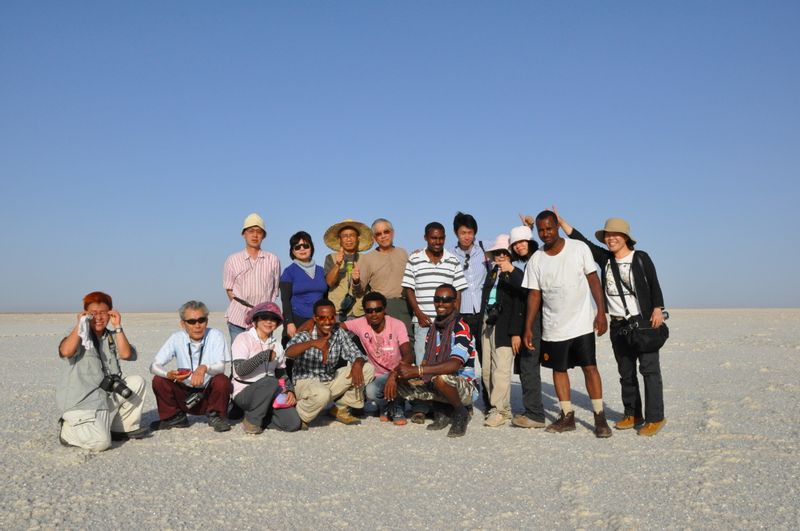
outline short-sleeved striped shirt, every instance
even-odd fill
[[[275,302],[279,297],[280,261],[274,254],[260,250],[256,259],[250,257],[246,250],[229,255],[224,265],[223,280],[224,290],[233,290],[233,295],[246,301],[254,306],[263,302]],[[241,327],[245,327],[245,315],[249,308],[232,299],[224,316],[228,322]]]
[[[407,262],[402,283],[403,288],[413,288],[420,309],[423,313],[433,319],[436,315],[433,300],[436,289],[442,284],[452,284],[458,292],[466,289],[467,284],[461,264],[458,258],[445,248],[441,259],[437,264],[431,261],[424,249],[412,254]]]

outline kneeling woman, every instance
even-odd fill
[[[251,309],[246,318],[247,324],[252,326],[248,331],[237,336],[232,346],[232,355],[234,376],[233,381],[233,401],[244,411],[243,430],[250,434],[259,434],[266,428],[284,431],[298,431],[301,426],[301,421],[295,409],[296,399],[289,380],[285,374],[285,358],[280,339],[273,334],[283,320],[280,310],[275,303],[262,303]],[[281,385],[281,381],[286,387],[285,391]]]

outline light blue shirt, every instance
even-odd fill
[[[225,363],[230,363],[231,358],[227,343],[222,332],[216,329],[208,328],[204,339],[198,343],[192,342],[186,331],[182,330],[173,333],[157,353],[150,369],[153,374],[164,376],[165,366],[174,359],[176,363],[176,368],[188,368],[195,371],[201,363],[207,366],[203,387],[207,386],[212,376],[223,373],[225,369]],[[181,382],[185,385],[190,386],[190,377]],[[202,360],[199,358],[202,351]]]
[[[460,262],[464,271],[464,275],[467,282],[467,288],[460,293],[461,297],[460,313],[465,314],[473,314],[480,313],[482,289],[487,274],[486,267],[485,256],[483,252],[477,244],[473,244],[469,251],[464,251],[457,245],[454,247],[453,252]],[[468,265],[465,257],[469,255]]]

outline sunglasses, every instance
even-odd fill
[[[434,296],[433,299],[434,303],[450,303],[455,301],[457,297],[453,296]]]
[[[190,325],[201,324],[207,323],[208,321],[208,317],[199,317],[201,318],[193,319],[184,319],[184,322]]]
[[[368,308],[364,308],[364,311],[366,314],[379,313],[383,312],[385,308],[384,306],[378,306],[380,307]]]
[[[297,243],[293,248],[294,251],[298,251],[302,249],[309,249],[311,248],[310,244],[306,243]]]

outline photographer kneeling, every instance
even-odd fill
[[[59,441],[66,446],[75,446],[94,451],[102,451],[109,448],[112,440],[123,440],[141,438],[150,434],[148,429],[139,427],[146,388],[144,379],[138,376],[123,377],[118,360],[136,361],[136,349],[130,344],[121,326],[121,315],[113,309],[112,297],[99,291],[87,294],[83,299],[84,311],[78,314],[78,322],[69,335],[62,340],[59,346],[59,354],[68,364],[56,394],[57,404],[61,412]],[[114,330],[105,329],[110,321]]]

